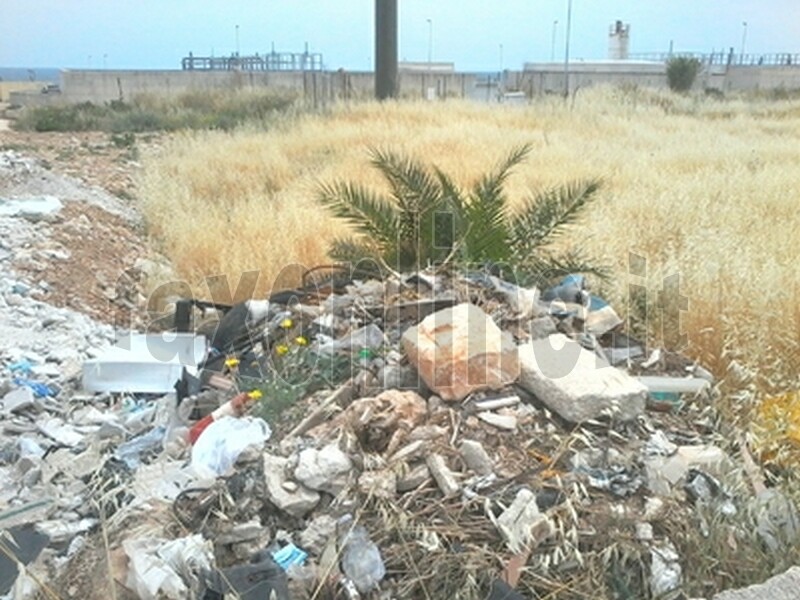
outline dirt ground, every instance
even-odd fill
[[[0,129],[0,151],[12,151],[37,161],[50,174],[66,176],[75,182],[63,195],[55,193],[65,203],[57,218],[46,225],[47,233],[30,247],[15,253],[14,270],[34,284],[43,284],[34,290],[38,298],[55,306],[72,308],[103,322],[120,324],[130,322],[132,308],[141,304],[141,272],[135,268],[138,260],[151,255],[142,223],[138,216],[135,193],[135,177],[140,166],[137,160],[140,151],[158,144],[158,136],[139,139],[132,145],[121,145],[108,134],[99,132],[59,133],[20,132]],[[85,201],[79,192],[96,195],[100,191],[110,194],[112,200],[129,214],[119,214],[101,203]],[[29,186],[24,180],[10,189],[16,195],[41,193],[41,181],[31,181]],[[0,195],[9,190],[0,189]]]

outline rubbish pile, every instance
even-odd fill
[[[91,391],[67,395],[54,388],[31,355],[3,356],[0,525],[10,534],[1,547],[15,569],[0,581],[10,598],[31,598],[45,590],[66,590],[71,597],[103,597],[134,598],[488,598],[680,598],[706,584],[686,580],[693,566],[685,553],[694,539],[713,539],[719,522],[729,523],[727,545],[752,542],[779,556],[796,541],[800,526],[794,505],[776,489],[766,487],[742,442],[738,459],[716,430],[709,403],[714,381],[703,367],[665,349],[648,347],[624,334],[622,319],[576,274],[545,291],[517,286],[487,272],[429,272],[374,279],[335,280],[231,307],[213,323],[204,322],[207,310],[191,309],[189,333],[134,336],[84,362],[82,376]],[[86,554],[103,560],[91,587],[69,591],[76,566]],[[735,526],[750,512],[757,515],[752,533]],[[708,586],[706,597],[722,591]]]

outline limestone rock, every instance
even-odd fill
[[[296,517],[302,517],[313,509],[319,501],[320,497],[318,493],[303,486],[295,484],[291,489],[287,489],[286,483],[294,483],[287,479],[285,471],[288,459],[264,453],[263,459],[264,465],[264,475],[266,487],[266,494],[269,500],[279,508]]]
[[[487,475],[493,471],[493,465],[491,459],[482,445],[478,441],[470,440],[463,440],[459,449],[461,456],[468,468],[478,475],[482,476]]]
[[[535,340],[519,347],[520,376],[519,385],[531,392],[551,410],[570,422],[579,422],[605,415],[611,415],[624,421],[633,419],[644,412],[647,395],[647,388],[624,372],[612,366],[604,359],[585,349],[562,334],[555,334],[546,339]]]
[[[307,487],[313,490],[328,492],[336,496],[347,484],[348,476],[353,467],[349,457],[334,444],[330,444],[319,450],[310,447],[300,452],[298,464],[294,471],[295,478]]]

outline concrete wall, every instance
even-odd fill
[[[662,63],[650,63],[598,61],[599,62],[569,63],[569,87],[571,91],[582,88],[600,84],[621,85],[635,85],[649,87],[667,87],[666,65]],[[565,76],[563,63],[528,63],[523,72],[507,72],[505,85],[506,89],[514,89],[525,92],[529,96],[546,93],[562,93],[565,88]]]
[[[374,75],[369,72],[287,72],[200,71],[165,70],[161,71],[73,71],[62,71],[61,83],[62,99],[71,102],[106,102],[114,100],[130,100],[140,95],[174,96],[191,91],[221,89],[269,88],[275,90],[293,91],[316,103],[336,100],[371,98],[374,94]],[[453,97],[482,98],[485,92],[477,83],[478,77],[474,74],[409,71],[401,70],[398,75],[399,96],[406,98]]]
[[[800,66],[738,66],[712,65],[704,67],[698,75],[695,85],[696,89],[714,88],[725,92],[784,88],[789,89],[800,89]],[[596,84],[629,85],[662,88],[668,87],[665,63],[639,63],[631,61],[612,63],[599,62],[570,64],[569,81],[571,91]],[[564,89],[564,65],[555,63],[527,64],[523,72],[507,72],[505,84],[506,89],[516,89],[524,92],[529,96],[545,93],[561,93]]]
[[[0,81],[0,102],[8,102],[10,99],[10,94],[25,91],[39,91],[48,83],[41,81]]]
[[[199,71],[165,70],[156,71],[66,70],[61,73],[61,94],[39,94],[34,91],[11,94],[11,101],[23,105],[83,102],[101,103],[117,100],[129,101],[139,95],[173,96],[192,91],[223,89],[265,88],[296,93],[314,105],[335,101],[373,98],[374,76],[368,72],[305,72]],[[497,101],[500,95],[499,90],[523,92],[528,97],[548,93],[561,93],[565,87],[563,63],[526,63],[524,71],[506,71],[501,75],[405,71],[398,73],[399,96],[405,98],[464,98],[481,101]],[[570,64],[570,89],[574,90],[599,84],[628,85],[663,88],[667,86],[665,63],[626,61],[598,61]],[[800,66],[712,66],[699,75],[696,86],[701,89],[710,87],[726,91],[779,88],[800,88]]]

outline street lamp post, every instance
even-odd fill
[[[236,53],[237,59],[240,55],[239,32],[239,31],[239,24],[235,25],[236,48]]]
[[[745,48],[747,32],[747,27],[748,25],[746,20],[742,22],[743,29],[741,46],[740,59],[740,63],[743,63],[744,61]]]
[[[551,42],[551,62],[555,62],[555,49],[556,35],[558,20],[554,20],[553,23]]]
[[[432,62],[433,32],[433,22],[431,18],[426,19],[428,26],[428,50],[427,55],[428,69],[430,73],[432,66]]]

